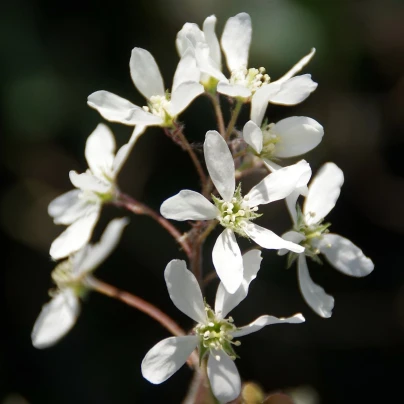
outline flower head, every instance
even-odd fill
[[[289,266],[297,259],[299,283],[302,294],[309,306],[318,314],[323,317],[330,317],[334,304],[333,297],[325,293],[324,289],[312,281],[309,274],[306,260],[306,256],[317,262],[321,263],[320,254],[324,255],[328,262],[335,268],[344,274],[356,277],[362,277],[372,273],[374,266],[372,260],[365,256],[360,248],[347,239],[337,234],[329,233],[330,223],[325,223],[324,219],[336,204],[344,178],[342,170],[333,163],[326,163],[318,172],[309,185],[308,193],[301,211],[298,205],[296,210],[290,210],[294,226],[292,231],[285,233],[282,237],[305,247],[304,253],[298,254],[293,253],[289,255]],[[296,204],[298,193],[294,193],[289,198],[289,207]],[[280,254],[286,254],[287,250],[280,250]]]
[[[77,188],[61,195],[52,201],[48,207],[48,213],[54,220],[54,224],[68,225],[67,229],[54,240],[50,249],[50,254],[53,259],[61,259],[80,249],[87,243],[98,220],[103,203],[114,198],[116,190],[116,178],[132,147],[132,143],[124,144],[115,155],[116,144],[113,134],[105,124],[99,124],[86,141],[85,155],[90,169],[81,174],[71,170],[69,174],[72,184]]]
[[[190,190],[184,190],[164,202],[160,209],[162,215],[167,218],[177,220],[217,220],[225,228],[215,243],[212,255],[213,261],[219,277],[228,291],[233,294],[241,284],[243,275],[243,263],[240,250],[235,237],[235,233],[253,240],[263,248],[274,249],[284,248],[297,252],[303,252],[303,247],[282,239],[269,230],[254,223],[255,219],[259,217],[258,206],[282,199],[289,195],[296,187],[306,185],[312,173],[309,164],[303,161],[291,166],[283,168],[267,176],[242,197],[240,184],[236,190],[235,177],[235,168],[233,158],[225,140],[215,131],[208,131],[204,144],[205,161],[212,181],[221,197],[213,197],[214,205],[200,194]]]
[[[166,91],[160,71],[154,58],[147,50],[140,48],[133,48],[130,63],[130,72],[134,85],[147,100],[147,105],[143,107],[136,106],[129,101],[107,91],[98,91],[88,96],[88,105],[96,110],[107,120],[133,126],[137,125],[132,136],[132,143],[142,134],[147,126],[154,126],[171,127],[176,117],[199,95],[204,91],[203,87],[199,82],[200,72],[196,65],[194,53],[191,49],[185,52],[178,65],[175,73],[171,92]]]
[[[214,310],[205,302],[197,281],[193,274],[187,269],[184,261],[172,260],[165,269],[165,278],[170,297],[176,307],[191,318],[197,323],[191,335],[168,338],[157,343],[146,355],[142,362],[142,375],[152,383],[159,384],[171,377],[186,361],[196,347],[198,348],[200,361],[207,357],[207,373],[213,393],[219,402],[224,403],[234,400],[240,393],[241,384],[239,375],[234,362],[237,357],[234,348],[240,344],[238,338],[257,331],[270,324],[285,323],[299,323],[304,322],[303,315],[297,314],[288,318],[278,318],[267,315],[263,315],[248,325],[238,328],[231,317],[227,317],[230,311],[238,305],[247,296],[249,285],[256,276],[260,266],[261,254],[259,250],[252,250],[243,256],[245,269],[243,279],[241,284],[234,294],[229,294],[221,282],[217,291]]]
[[[80,312],[80,298],[87,289],[86,282],[91,274],[111,253],[118,243],[124,228],[129,222],[126,218],[112,220],[106,228],[100,240],[97,244],[88,244],[57,265],[52,273],[52,278],[56,286],[55,290],[49,291],[52,299],[44,305],[35,323],[32,333],[32,343],[37,348],[45,348],[53,345],[69,332],[74,325]]]

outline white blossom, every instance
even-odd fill
[[[190,49],[184,53],[177,67],[174,77],[171,94],[166,90],[160,71],[154,58],[147,50],[140,48],[133,48],[130,60],[130,71],[133,83],[138,90],[147,100],[147,106],[140,107],[127,100],[107,91],[98,91],[88,96],[88,105],[96,110],[107,120],[133,126],[137,125],[132,136],[133,142],[143,133],[147,126],[156,126],[171,127],[176,117],[199,95],[205,90],[199,82],[200,72],[196,65],[194,52]]]
[[[306,185],[311,175],[311,170],[309,164],[303,160],[293,165],[281,169],[267,176],[243,197],[241,193],[241,184],[236,189],[235,178],[235,168],[233,158],[225,140],[215,131],[208,131],[204,144],[204,152],[207,168],[213,183],[222,199],[212,196],[214,203],[212,203],[202,195],[194,191],[188,190],[183,190],[165,201],[160,208],[161,214],[166,218],[182,221],[187,220],[209,220],[216,219],[225,228],[218,238],[213,249],[212,258],[219,277],[228,291],[233,294],[241,284],[243,277],[243,264],[240,249],[236,240],[235,233],[253,240],[263,248],[272,249],[278,249],[285,248],[291,251],[300,252],[304,250],[301,246],[283,239],[271,231],[252,222],[259,217],[258,205],[265,204],[285,198],[297,187]]]
[[[69,226],[53,242],[50,249],[50,254],[53,259],[61,259],[82,248],[89,240],[100,215],[102,204],[113,198],[116,190],[116,178],[133,145],[131,142],[122,146],[115,155],[116,146],[113,134],[105,124],[99,124],[86,141],[85,155],[89,168],[85,173],[80,174],[71,170],[69,174],[72,184],[77,188],[61,195],[52,201],[48,207],[48,213],[53,219],[55,224],[61,224]]]
[[[112,220],[106,228],[99,242],[93,245],[88,244],[78,251],[71,255],[65,260],[58,264],[52,273],[52,278],[56,285],[56,289],[50,292],[52,299],[44,305],[34,325],[31,338],[34,347],[42,349],[53,345],[69,332],[74,325],[78,317],[80,310],[80,298],[86,290],[86,281],[91,274],[111,253],[118,243],[124,228],[129,222],[126,218]]]
[[[201,72],[201,81],[207,89],[217,86],[217,91],[230,97],[240,98],[244,101],[248,101],[252,98],[253,121],[264,115],[268,102],[287,105],[292,105],[302,102],[318,85],[311,80],[311,75],[298,76],[292,79],[310,60],[315,53],[314,49],[281,78],[270,84],[270,78],[263,67],[253,68],[248,68],[248,57],[252,34],[251,18],[248,14],[243,12],[227,20],[221,39],[221,47],[226,57],[227,64],[230,74],[230,78],[226,78],[222,72],[221,56],[219,42],[215,33],[216,17],[212,15],[205,20],[203,26],[203,32],[196,24],[186,23],[178,34],[176,42],[178,51],[181,56],[188,50],[192,49],[195,55],[198,66]]]
[[[331,316],[334,305],[334,298],[326,293],[323,288],[313,282],[309,274],[306,260],[306,256],[320,263],[319,254],[322,254],[333,267],[343,273],[355,277],[362,277],[372,273],[374,266],[372,260],[365,256],[360,248],[344,237],[329,232],[330,223],[324,223],[324,219],[336,204],[344,178],[342,170],[333,163],[326,163],[318,172],[309,185],[308,193],[303,206],[303,210],[290,210],[294,225],[293,230],[286,233],[281,237],[287,240],[297,243],[305,247],[304,253],[290,255],[289,260],[290,264],[297,258],[299,284],[303,296],[308,305],[319,315],[327,318]],[[294,193],[287,198],[289,207],[296,206],[298,193]],[[280,250],[279,255],[287,254],[287,250]]]
[[[143,376],[152,383],[159,384],[171,377],[184,364],[196,347],[199,351],[200,362],[207,356],[207,373],[212,391],[219,403],[226,403],[235,399],[239,396],[241,387],[240,377],[234,362],[237,356],[233,347],[241,344],[236,338],[258,331],[267,325],[281,323],[301,323],[305,321],[301,313],[288,318],[278,318],[267,315],[263,315],[248,325],[239,328],[235,326],[232,317],[227,317],[230,311],[236,307],[247,296],[249,285],[256,276],[260,266],[261,254],[259,250],[252,250],[243,256],[245,270],[241,284],[234,294],[229,294],[221,282],[217,291],[214,310],[205,303],[196,278],[187,268],[185,262],[180,260],[172,260],[165,269],[165,278],[170,297],[176,307],[197,323],[190,335],[178,337],[170,337],[159,342],[148,352],[142,362],[141,368]]]

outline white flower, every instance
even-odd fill
[[[115,155],[116,144],[113,134],[105,124],[99,124],[86,141],[85,155],[89,168],[85,173],[79,174],[74,171],[70,171],[69,176],[73,185],[77,188],[61,195],[52,201],[48,207],[48,213],[54,219],[54,223],[69,226],[53,242],[50,249],[50,254],[53,259],[61,259],[82,248],[89,240],[100,215],[102,204],[113,198],[116,190],[116,178],[133,145],[129,143],[121,147]]]
[[[74,325],[80,312],[80,297],[86,289],[86,280],[91,274],[111,253],[118,243],[124,228],[129,222],[126,218],[112,220],[106,228],[99,242],[93,245],[86,245],[80,250],[70,256],[65,260],[57,265],[52,273],[52,277],[57,287],[56,291],[52,291],[52,300],[44,305],[35,323],[32,333],[32,342],[34,347],[42,349],[53,345],[69,332]]]
[[[302,211],[291,210],[294,230],[283,234],[284,239],[298,243],[305,247],[305,251],[298,256],[290,255],[290,263],[297,258],[298,275],[301,292],[308,305],[319,315],[326,318],[330,317],[334,304],[334,298],[326,293],[323,288],[313,282],[309,274],[306,260],[306,256],[320,262],[318,255],[323,254],[327,260],[334,268],[347,275],[358,277],[362,277],[372,273],[374,266],[372,260],[365,256],[360,248],[347,239],[337,234],[329,233],[330,223],[324,223],[324,218],[333,208],[339,196],[344,179],[342,170],[333,163],[326,163],[318,172],[309,185],[308,192]],[[295,205],[298,195],[294,193],[289,198],[289,207]],[[280,256],[288,251],[279,251]]]
[[[247,102],[253,96],[252,100],[253,120],[261,115],[261,121],[266,109],[268,102],[287,105],[294,105],[303,101],[318,85],[311,80],[310,74],[291,78],[307,64],[315,53],[314,49],[302,59],[287,73],[280,79],[272,83],[264,68],[248,68],[248,57],[252,34],[251,17],[246,13],[240,13],[227,20],[221,39],[221,46],[226,57],[227,65],[231,75],[228,80],[221,71],[221,57],[219,43],[214,30],[216,22],[216,16],[207,17],[203,25],[203,31],[195,24],[186,23],[178,34],[176,42],[178,51],[181,56],[190,48],[194,51],[198,66],[201,72],[201,82],[208,88],[217,84],[217,91],[228,96],[240,98]]]
[[[239,328],[235,326],[231,317],[226,318],[229,312],[237,306],[247,295],[250,282],[255,278],[260,266],[261,258],[260,251],[252,250],[243,256],[245,269],[243,279],[241,284],[234,294],[229,294],[222,284],[219,285],[216,296],[215,309],[213,310],[205,303],[197,281],[193,274],[188,270],[184,261],[178,260],[172,260],[165,269],[165,278],[170,297],[176,307],[196,322],[192,335],[164,339],[155,345],[146,355],[141,366],[143,376],[152,383],[159,384],[171,377],[186,361],[193,351],[198,347],[200,360],[207,356],[207,373],[213,393],[219,402],[226,403],[239,397],[241,384],[240,377],[234,362],[237,356],[232,347],[240,345],[236,338],[255,332],[268,325],[280,323],[299,323],[304,322],[303,315],[297,314],[288,318],[278,318],[264,314],[249,325]]]
[[[277,160],[301,155],[313,149],[321,142],[324,132],[323,127],[317,122],[311,118],[294,116],[289,118],[284,119],[276,123],[266,124],[261,127],[261,122],[256,123],[251,120],[246,123],[243,129],[243,137],[245,141],[253,150],[266,164],[273,171],[273,159]]]
[[[171,94],[166,92],[161,74],[154,58],[147,50],[140,48],[133,48],[130,63],[130,71],[133,82],[138,91],[147,99],[148,106],[142,108],[133,104],[127,100],[107,91],[98,91],[88,96],[88,105],[96,110],[107,120],[133,126],[137,125],[132,136],[133,143],[141,133],[142,134],[147,126],[158,126],[171,127],[175,118],[199,95],[205,90],[199,82],[200,73],[196,65],[194,54],[191,49],[185,52],[178,65],[174,76]]]
[[[219,277],[228,291],[233,294],[241,284],[243,277],[243,265],[241,252],[236,240],[235,233],[252,239],[263,248],[272,249],[279,249],[284,248],[296,252],[303,252],[303,247],[284,240],[271,231],[253,223],[252,220],[260,216],[257,212],[259,205],[268,203],[285,198],[298,186],[306,185],[312,173],[309,164],[303,160],[295,164],[268,175],[242,198],[240,185],[236,190],[235,183],[235,168],[233,158],[225,140],[215,131],[207,131],[204,147],[205,159],[208,171],[213,182],[222,199],[214,197],[214,204],[199,193],[189,190],[184,190],[164,202],[160,209],[162,215],[167,218],[181,221],[188,220],[208,220],[217,219],[225,229],[218,238],[213,249],[212,258]]]

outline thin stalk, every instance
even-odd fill
[[[222,110],[220,104],[220,99],[218,94],[217,93],[215,94],[207,93],[210,98],[211,98],[216,116],[218,129],[223,138],[225,135],[226,131],[224,121]]]
[[[182,233],[173,225],[166,219],[145,204],[136,200],[133,198],[123,193],[119,193],[115,201],[112,202],[114,205],[123,207],[132,212],[136,214],[142,215],[146,215],[152,218],[166,230],[180,245],[188,257],[191,258],[192,254],[192,250],[188,242]]]
[[[117,288],[116,287],[104,282],[93,277],[88,277],[85,284],[94,291],[118,300],[144,313],[155,320],[159,323],[172,334],[175,336],[185,336],[186,334],[184,330],[170,317],[155,306],[139,297]],[[197,369],[199,365],[199,360],[197,355],[195,352],[191,355],[189,360],[194,368]]]
[[[228,140],[233,131],[243,104],[243,102],[237,99],[236,104],[233,110],[231,118],[227,128],[225,136],[225,140]]]

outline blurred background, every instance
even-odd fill
[[[401,402],[404,349],[404,221],[403,208],[404,186],[404,4],[402,0],[221,0],[158,0],[107,2],[86,0],[63,2],[16,0],[2,4],[0,13],[1,85],[1,163],[0,230],[4,260],[1,271],[3,280],[0,358],[0,402],[8,404],[135,403],[180,403],[192,375],[186,366],[161,386],[153,386],[142,378],[139,365],[146,352],[158,341],[169,336],[159,324],[124,304],[92,293],[84,303],[76,327],[56,346],[42,351],[32,348],[30,333],[51,286],[50,273],[54,267],[48,255],[50,243],[63,229],[47,216],[47,205],[54,197],[70,189],[68,170],[85,171],[84,146],[87,137],[103,119],[85,104],[88,95],[97,90],[109,90],[143,106],[144,101],[130,80],[128,65],[132,47],[146,48],[155,56],[169,89],[178,59],[174,43],[176,34],[185,22],[201,23],[212,13],[218,17],[217,33],[219,38],[226,19],[242,11],[250,13],[254,27],[249,67],[265,66],[272,79],[278,78],[314,46],[318,52],[303,72],[312,74],[319,87],[303,104],[291,108],[270,106],[266,114],[273,122],[292,115],[311,116],[325,127],[325,137],[317,148],[305,156],[315,171],[326,161],[334,161],[346,174],[339,202],[328,218],[334,231],[350,239],[375,261],[375,271],[363,280],[346,277],[329,266],[310,263],[312,278],[337,300],[332,318],[322,319],[310,310],[299,293],[295,268],[285,270],[285,259],[268,250],[263,252],[263,266],[248,298],[232,314],[239,326],[267,313],[284,317],[302,311],[307,323],[298,326],[282,325],[267,328],[244,339],[237,351],[241,358],[236,362],[243,379],[256,381],[265,391],[304,391],[298,404],[382,403]],[[194,325],[170,302],[163,279],[164,266],[173,258],[186,258],[172,239],[149,218],[130,215],[131,222],[119,247],[97,272],[98,277],[164,308],[182,326],[189,330]],[[121,189],[156,209],[167,198],[183,188],[198,189],[198,179],[189,158],[158,129],[150,129],[139,140],[119,178]],[[206,131],[216,127],[210,100],[200,96],[180,118],[186,123],[186,134],[197,149],[201,147]],[[261,223],[280,234],[291,226],[284,204],[280,202],[263,207]],[[110,218],[127,214],[121,209],[106,206],[94,236],[96,240]],[[131,128],[111,123],[119,146],[129,139]],[[212,269],[209,254],[217,231],[209,239],[206,246],[206,272]],[[214,280],[207,289],[208,301],[212,302],[218,282]],[[248,120],[249,108],[244,106],[238,126]],[[224,103],[224,112],[228,118],[229,106]]]

